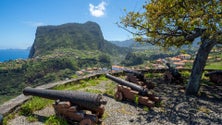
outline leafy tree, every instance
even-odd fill
[[[174,46],[179,47],[188,44],[192,44],[196,38],[200,38],[200,46],[197,54],[193,64],[191,75],[189,79],[188,85],[186,89],[186,95],[197,95],[200,85],[200,81],[206,62],[208,55],[213,47],[217,44],[222,44],[222,0],[151,0],[150,2],[146,2],[143,7],[143,11],[137,12],[127,12],[126,16],[122,17],[119,26],[132,33],[137,41],[144,41],[166,47]]]

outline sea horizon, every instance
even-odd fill
[[[30,49],[0,49],[0,62],[6,62],[11,60],[22,59],[27,59],[29,54]]]

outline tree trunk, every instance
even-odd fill
[[[198,91],[200,87],[200,82],[204,68],[206,64],[207,59],[210,52],[214,45],[216,45],[216,40],[210,39],[200,39],[202,40],[202,44],[201,44],[195,59],[193,65],[191,73],[188,84],[186,90],[186,95],[197,95],[198,93]]]

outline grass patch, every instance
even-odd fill
[[[38,119],[36,115],[31,115],[27,117],[27,120],[30,122],[34,122],[38,121]]]
[[[70,125],[68,123],[65,119],[58,117],[54,115],[51,116],[46,120],[45,125]]]
[[[135,95],[134,101],[136,104],[137,106],[139,103],[139,96],[137,95]]]
[[[89,89],[85,89],[86,92],[98,94],[102,94],[102,91],[101,90]]]
[[[163,73],[146,73],[145,72],[144,77],[149,79],[162,77],[163,75]]]
[[[102,115],[102,120],[104,120],[109,117],[110,117],[109,113],[108,112],[104,112],[103,117]]]
[[[102,81],[107,78],[103,78],[105,77],[104,75],[98,78],[85,80],[81,80],[77,82],[73,82],[69,84],[57,86],[52,89],[61,90],[76,90],[91,86],[95,86],[99,84],[101,80]]]
[[[220,62],[212,62],[208,64],[207,64],[205,68],[206,69],[222,69],[222,63]]]
[[[116,84],[112,82],[108,83],[107,83],[105,87],[106,87],[105,95],[106,94],[110,96],[114,96],[116,88]]]
[[[78,78],[78,75],[75,74],[70,77],[72,78]]]
[[[7,125],[8,121],[14,119],[16,115],[16,113],[12,113],[3,118],[3,125]]]
[[[54,101],[52,100],[46,99],[38,97],[33,97],[32,99],[28,101],[24,104],[22,105],[19,113],[21,115],[27,116],[32,115],[34,111],[40,110],[44,108],[45,106],[49,105]]]
[[[187,78],[189,78],[191,73],[192,72],[186,71],[182,71],[184,72],[180,72],[182,76],[182,77]]]
[[[153,78],[154,76],[154,74],[152,73],[148,73],[144,74],[144,77],[147,78]]]
[[[144,111],[149,112],[150,109],[148,108],[150,107],[144,106],[143,109]]]

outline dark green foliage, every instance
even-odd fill
[[[111,67],[111,60],[109,56],[105,54],[101,54],[103,55],[100,55],[98,60],[102,68],[103,67]]]
[[[121,63],[126,66],[131,66],[136,65],[143,64],[144,59],[143,61],[143,59],[144,57],[134,54],[136,53],[129,52],[126,56],[124,61]]]
[[[36,83],[38,82],[39,84],[43,83],[47,83],[53,81],[57,79],[56,77],[63,78],[64,78],[66,75],[68,79],[77,69],[77,65],[68,58],[55,58],[51,59],[35,61],[31,61],[28,63],[23,65],[22,67],[28,67],[24,70],[26,71],[25,78],[27,83]],[[64,71],[62,70],[66,70],[66,72],[63,72],[63,76],[60,76],[60,73],[58,73]],[[69,77],[65,74],[69,74],[70,75]],[[43,81],[35,81],[38,80],[40,79]]]
[[[176,55],[179,55],[177,54],[165,54],[161,53],[159,54],[155,54],[151,55],[146,59],[151,60],[156,60],[160,58],[161,58],[164,59],[162,58],[172,57]]]

